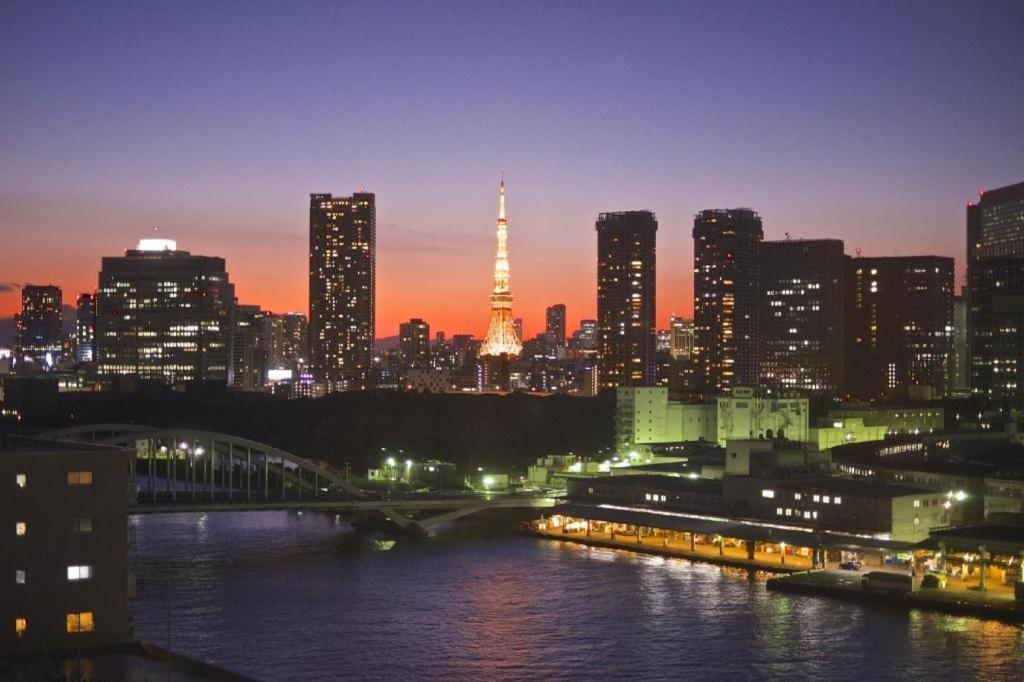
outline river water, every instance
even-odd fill
[[[666,559],[514,535],[479,522],[465,522],[425,540],[356,536],[343,521],[325,513],[245,512],[134,517],[139,539],[130,559],[140,594],[130,605],[139,638],[166,645],[169,624],[171,649],[265,680],[402,679],[470,680],[521,679],[894,679],[1024,679],[1024,635],[1021,628],[991,621],[766,592],[762,575],[674,559]]]

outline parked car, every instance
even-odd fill
[[[840,563],[839,568],[843,570],[847,570],[856,571],[861,569],[862,565],[859,561],[854,560],[851,560]]]

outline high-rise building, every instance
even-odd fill
[[[172,384],[199,381],[226,383],[229,377],[230,365],[231,321],[235,293],[222,258],[196,255],[178,249],[174,240],[144,239],[124,256],[103,258],[98,290],[96,340],[97,366],[100,375],[132,375],[148,379],[161,379]]]
[[[657,353],[670,354],[671,348],[672,333],[671,329],[656,330],[656,340],[655,344]]]
[[[274,357],[272,361],[279,364],[282,360],[300,365],[306,364],[308,356],[308,322],[305,314],[298,312],[290,312],[280,315],[283,335],[283,344],[281,350],[282,358]]]
[[[997,400],[1016,400],[1024,396],[1024,182],[993,190],[982,192],[977,203],[969,203],[967,209],[967,293],[971,392]]]
[[[579,329],[573,332],[570,344],[573,349],[578,350],[592,351],[597,350],[598,344],[598,324],[597,320],[591,319],[581,320]]]
[[[398,348],[404,368],[426,369],[430,367],[431,352],[430,343],[430,325],[421,319],[414,318],[399,325],[399,344]]]
[[[624,386],[655,386],[656,250],[656,235],[658,224],[654,214],[649,211],[601,213],[596,222],[598,237],[597,297],[598,323],[599,383],[602,389]]]
[[[967,295],[963,288],[960,296],[955,296],[953,300],[953,335],[951,359],[950,384],[949,389],[952,393],[963,395],[970,391],[970,363]]]
[[[488,329],[480,351],[481,356],[518,356],[522,349],[521,336],[521,319],[519,333],[514,326],[515,322],[512,315],[512,307],[513,297],[510,290],[510,272],[507,233],[508,222],[506,212],[504,181],[502,177],[499,186],[499,203],[497,225],[497,244],[494,277],[494,286],[490,297],[491,303],[491,310]]]
[[[325,381],[330,391],[371,389],[373,378],[372,357],[375,321],[375,194],[359,191],[350,197],[335,197],[330,194],[310,194],[309,330],[310,360],[317,378]]]
[[[843,242],[835,239],[787,240],[781,241],[766,241],[761,243],[761,287],[764,295],[760,335],[762,382],[770,387],[796,389],[837,395],[841,393],[844,379],[844,288],[846,261]]]
[[[935,256],[847,258],[845,317],[846,375],[845,392],[853,397],[870,399],[899,390],[910,393],[910,397],[925,398],[943,394],[948,380],[952,340],[954,263],[952,258]]]
[[[546,333],[552,342],[561,347],[566,344],[566,308],[565,304],[555,304],[546,308]]]
[[[76,304],[75,349],[75,361],[81,363],[90,363],[95,361],[95,335],[97,311],[97,294],[83,293],[78,296]]]
[[[760,376],[759,332],[761,292],[760,281],[760,249],[763,236],[762,218],[751,208],[703,210],[694,217],[694,316],[695,338],[694,354],[705,385],[720,391],[730,391],[734,386],[755,386]]]
[[[32,362],[51,367],[60,359],[63,345],[62,322],[63,318],[62,303],[62,289],[52,285],[36,285],[26,284],[22,290],[22,310],[16,317],[18,358],[30,358]]]
[[[671,334],[670,347],[670,351],[674,359],[689,358],[692,354],[694,343],[694,325],[693,320],[689,320],[676,316],[672,316],[670,322],[670,330]]]
[[[262,328],[265,318],[270,317],[257,305],[241,305],[236,303],[234,307],[231,341],[231,371],[229,381],[231,385],[246,390],[255,390],[262,386],[261,374],[265,363]]]

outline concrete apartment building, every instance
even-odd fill
[[[7,438],[0,445],[0,655],[81,648],[124,641],[128,638],[127,590],[127,513],[129,501],[129,451],[119,448]]]

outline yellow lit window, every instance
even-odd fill
[[[67,482],[69,486],[91,486],[93,482],[93,475],[91,471],[78,471],[76,472],[68,472],[67,477]]]
[[[16,485],[20,488],[25,488],[27,485],[27,478],[26,474],[16,474]]]
[[[89,632],[94,631],[95,627],[92,612],[80,612],[76,613],[67,613],[66,630],[68,633]]]
[[[23,617],[19,617],[15,619],[15,632],[17,637],[21,638],[27,629],[27,619]]]
[[[16,536],[22,536],[26,535],[27,531],[27,522],[16,522]]]

